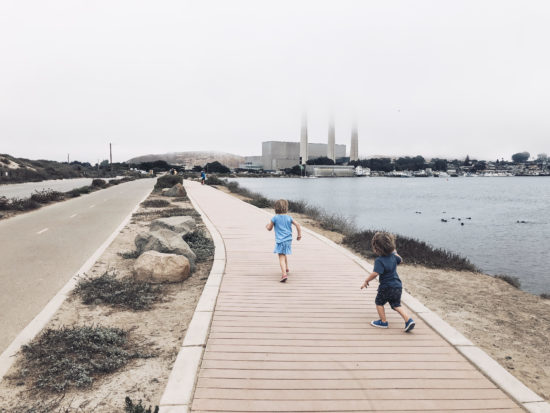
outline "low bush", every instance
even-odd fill
[[[342,215],[336,214],[330,214],[324,211],[315,210],[316,219],[319,223],[322,228],[331,231],[338,232],[345,235],[350,235],[355,233],[356,229],[353,220]]]
[[[522,288],[521,287],[521,283],[519,279],[519,278],[513,276],[505,275],[495,275],[495,278],[497,278],[502,280],[506,282],[512,286],[518,289]]]
[[[107,181],[106,181],[102,179],[93,179],[91,186],[96,187],[103,188],[107,186],[108,185]]]
[[[135,180],[135,179],[136,178],[127,176],[127,177],[120,178],[114,179],[109,180],[109,184],[112,185],[117,185],[122,183],[129,182]]]
[[[142,405],[142,401],[140,399],[138,403],[139,404],[134,404],[130,397],[126,397],[125,400],[125,407],[124,412],[127,413],[158,413],[159,411],[159,407],[155,406],[154,410],[152,410],[152,405],[147,408],[144,408],[146,407]]]
[[[42,204],[46,204],[50,202],[56,202],[64,199],[64,193],[50,189],[45,189],[40,191],[36,191],[31,195],[31,199],[37,202]]]
[[[157,179],[157,181],[154,187],[155,192],[156,191],[160,191],[164,188],[171,188],[175,185],[179,183],[179,184],[183,184],[183,179],[181,176],[173,175],[163,175]]]
[[[288,200],[289,206],[289,212],[300,213],[306,213],[306,209],[308,208],[308,204],[305,201],[299,200],[298,201]]]
[[[170,206],[171,204],[169,201],[161,199],[153,199],[149,200],[146,200],[141,203],[142,208],[143,207],[150,208],[162,208]]]
[[[181,208],[177,208],[161,209],[157,210],[145,211],[134,213],[132,216],[133,219],[140,219],[145,220],[149,219],[164,218],[175,216],[186,216],[199,217],[200,215],[195,209],[191,208]]]
[[[30,386],[33,390],[57,393],[62,393],[71,388],[80,388],[89,387],[98,376],[112,373],[129,363],[132,359],[156,357],[151,353],[145,351],[136,341],[129,338],[129,332],[118,328],[81,326],[58,329],[48,329],[29,344],[21,347],[22,358],[19,373],[14,379],[31,381]]]
[[[0,210],[8,210],[9,202],[8,198],[4,197],[5,196],[0,196]]]
[[[259,208],[272,208],[273,206],[273,202],[267,198],[258,194],[254,194],[255,196],[251,199],[247,201],[249,203]]]
[[[185,195],[185,197],[175,197],[170,200],[173,202],[185,202],[189,200],[189,197],[188,199]]]
[[[416,239],[399,235],[396,235],[396,246],[399,254],[403,256],[405,262],[409,264],[423,265],[430,268],[436,268],[473,271],[478,271],[476,267],[467,259],[458,255],[442,249],[437,249],[423,242]],[[376,257],[371,247],[371,242],[374,235],[377,231],[371,230],[365,230],[348,235],[344,237],[343,243],[367,258],[372,258]]]
[[[84,304],[106,304],[111,306],[134,310],[147,310],[155,303],[162,299],[162,286],[152,284],[147,282],[139,281],[129,277],[118,279],[114,274],[106,272],[99,277],[93,278],[84,278],[79,281],[72,294],[80,297]]]
[[[32,210],[40,208],[41,204],[34,200],[30,198],[13,198],[8,201],[7,205],[7,209],[11,210],[22,211]]]
[[[251,197],[253,193],[249,190],[245,188],[240,186],[238,182],[237,182],[231,181],[233,182],[228,182],[226,185],[230,192],[239,194],[243,196],[250,197]]]
[[[218,178],[217,176],[213,176],[213,175],[207,177],[206,182],[207,185],[219,185],[224,186],[226,185],[226,181]]]
[[[541,298],[546,299],[550,299],[550,293],[541,293],[540,296]]]
[[[201,230],[196,230],[187,234],[183,238],[187,243],[196,255],[197,259],[197,262],[205,261],[213,257],[215,249],[213,241],[205,235],[205,233]]]

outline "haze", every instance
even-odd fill
[[[308,112],[310,142],[325,142],[330,113],[336,118],[336,142],[349,145],[351,120],[356,117],[359,127],[359,152],[362,157],[376,155],[412,155],[508,159],[515,151],[550,152],[550,56],[547,44],[550,37],[550,3],[542,1],[260,1],[36,1],[4,0],[0,1],[0,152],[22,157],[65,160],[69,152],[72,159],[94,162],[108,157],[108,142],[113,142],[113,161],[123,161],[142,154],[197,150],[219,150],[244,155],[260,154],[262,140],[299,140],[301,113]]]

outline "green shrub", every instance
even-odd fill
[[[191,208],[174,208],[137,212],[132,215],[132,219],[141,219],[145,220],[149,219],[164,218],[175,216],[187,216],[200,217],[200,215],[195,209]]]
[[[157,179],[157,181],[154,187],[154,190],[159,191],[160,191],[164,188],[171,188],[175,185],[179,183],[179,184],[183,184],[183,179],[181,176],[173,175],[163,175]]]
[[[131,397],[126,397],[125,400],[125,408],[124,412],[127,413],[158,413],[159,411],[159,407],[155,406],[154,410],[152,412],[152,407],[150,406],[146,409],[142,404],[142,400],[139,400],[138,404],[134,404],[130,398]]]
[[[92,183],[91,184],[92,187],[96,187],[103,188],[107,186],[108,185],[107,181],[106,181],[102,179],[93,179]]]
[[[7,209],[9,210],[24,211],[37,209],[41,207],[41,204],[34,200],[30,198],[13,198],[8,201],[7,205]]]
[[[150,200],[146,200],[141,203],[142,208],[143,207],[150,208],[156,207],[154,208],[161,208],[170,206],[171,204],[169,201],[161,199],[154,199]]]
[[[423,265],[430,268],[436,268],[473,271],[478,271],[476,267],[467,259],[458,255],[442,249],[437,249],[423,242],[416,239],[399,235],[396,235],[396,246],[399,253],[407,264]],[[376,257],[371,248],[371,244],[372,238],[377,231],[373,230],[365,230],[348,235],[344,237],[343,243],[367,258],[372,258]]]
[[[202,230],[196,230],[187,234],[183,238],[187,243],[196,255],[197,259],[197,262],[205,261],[213,257],[215,249],[213,242],[210,238],[208,238]]]
[[[272,208],[273,206],[273,202],[267,198],[263,196],[257,194],[253,194],[256,195],[251,199],[247,201],[249,203],[259,208]]]
[[[84,278],[79,281],[73,292],[75,295],[79,296],[84,304],[91,305],[104,304],[125,309],[138,310],[146,310],[152,307],[152,305],[162,299],[162,286],[136,280],[131,277],[119,279],[113,274],[107,272],[99,277],[93,278]]]
[[[51,202],[56,202],[64,199],[64,193],[50,189],[45,189],[40,191],[36,191],[31,195],[31,199],[39,203],[45,204]]]
[[[521,283],[519,279],[519,278],[513,276],[505,275],[495,275],[495,277],[502,280],[506,282],[512,286],[518,289],[522,288],[521,287]]]
[[[138,343],[130,339],[127,331],[117,328],[80,326],[57,329],[48,329],[30,343],[21,347],[22,359],[19,374],[12,378],[19,380],[30,380],[33,390],[57,393],[62,393],[71,388],[80,388],[89,387],[98,376],[112,373],[129,363],[132,359],[156,357],[152,353],[144,351]]]
[[[226,181],[218,178],[217,176],[213,176],[213,175],[207,177],[206,182],[207,185],[219,185],[224,186],[226,185]]]

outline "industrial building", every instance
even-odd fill
[[[267,141],[262,143],[262,162],[264,170],[279,170],[292,167],[299,164],[300,160],[300,152],[305,153],[303,146],[301,151],[300,142]],[[326,157],[328,153],[328,145],[321,143],[307,143],[307,159],[302,159],[303,164],[309,159],[314,159],[320,157]],[[334,144],[334,154],[336,159],[346,157],[346,145]]]

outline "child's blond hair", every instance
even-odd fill
[[[372,248],[375,253],[380,256],[385,256],[391,254],[396,248],[395,239],[395,235],[385,232],[377,232],[373,237],[371,242]]]
[[[284,199],[280,199],[275,202],[274,207],[276,214],[286,214],[288,211],[288,201]]]

